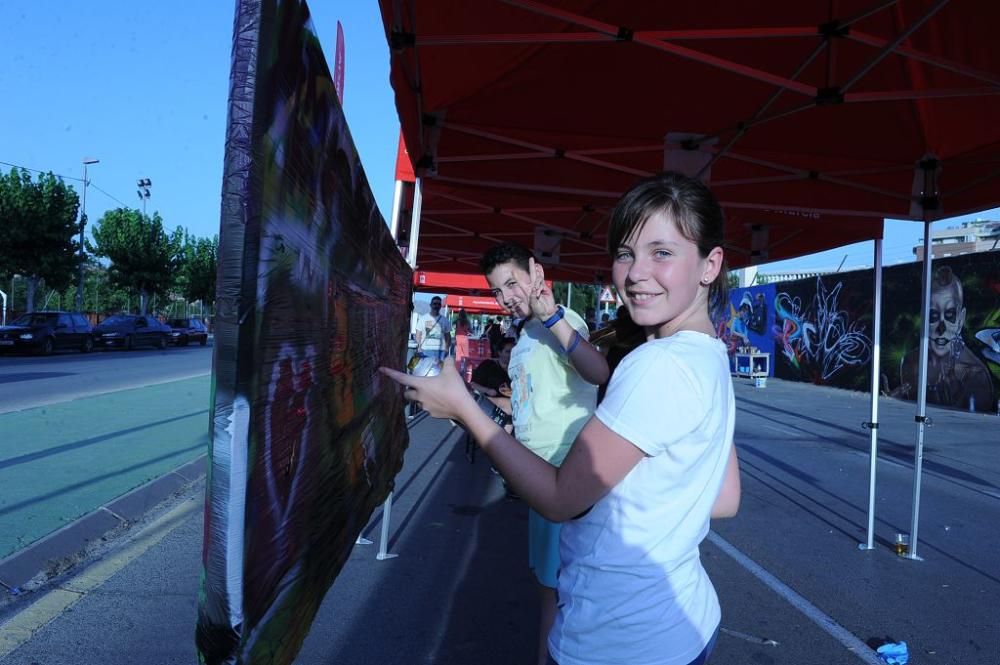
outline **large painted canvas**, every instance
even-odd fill
[[[932,262],[927,379],[927,403],[982,412],[998,412],[1000,396],[1000,252],[994,251],[946,258]],[[892,268],[886,281],[883,333],[883,392],[904,399],[917,399],[920,322],[920,288],[922,264],[915,263]]]
[[[774,300],[775,290],[773,285],[762,285],[738,289],[732,289],[729,293],[729,300],[722,309],[721,315],[715,318],[718,337],[726,344],[730,358],[742,347],[755,347],[762,352],[774,355],[775,347],[775,337],[773,333],[775,323]],[[773,362],[770,367],[770,372],[773,376]]]
[[[196,639],[202,663],[288,664],[293,661],[325,593],[341,569],[362,528],[390,492],[408,440],[400,392],[376,371],[380,365],[402,368],[406,348],[412,276],[394,244],[373,199],[305,3],[297,0],[238,0],[235,26],[221,229],[210,467],[205,516],[204,564]]]

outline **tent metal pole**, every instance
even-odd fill
[[[422,179],[418,176],[415,181],[414,191],[413,208],[411,218],[411,223],[407,261],[412,269],[416,269],[416,262],[419,239],[420,220],[422,204]]]
[[[566,305],[565,305],[567,309],[571,309],[572,297],[572,282],[567,282],[567,296]]]
[[[873,344],[871,368],[871,396],[870,419],[865,425],[870,430],[870,474],[867,537],[866,544],[858,546],[864,550],[874,550],[875,501],[878,448],[878,415],[880,380],[880,343],[883,278],[882,268],[883,250],[881,237],[874,240],[874,283]]]
[[[403,191],[403,180],[396,180],[395,183],[392,207],[389,226],[390,232],[394,242],[397,240]]]
[[[419,237],[420,218],[422,201],[421,179],[417,178],[415,182],[413,210],[412,214],[407,259],[411,269],[415,269]],[[380,534],[379,550],[376,556],[376,560],[384,560],[398,557],[398,554],[388,554],[389,528],[394,493],[390,492],[384,504]],[[397,191],[400,191],[401,182],[397,180]],[[394,211],[396,206],[394,201]]]
[[[929,317],[932,273],[931,222],[924,220],[922,295],[922,310],[919,355],[917,413],[915,418],[917,425],[917,437],[914,455],[914,474],[909,553],[905,557],[915,560],[922,560],[917,553],[924,438],[925,428],[929,423],[926,412],[927,373],[929,334]]]
[[[398,557],[398,554],[388,553],[389,527],[391,516],[393,497],[393,492],[390,492],[383,505],[383,512],[380,533],[380,539],[379,550],[375,558],[380,561]]]

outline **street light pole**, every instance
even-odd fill
[[[146,204],[151,195],[150,188],[152,184],[150,179],[146,178],[141,178],[137,180],[137,193],[143,206],[143,223],[149,220],[146,213]],[[146,306],[148,302],[148,296],[146,296],[144,289],[140,289],[140,314],[146,315]],[[151,232],[150,247],[155,246],[156,234],[154,225],[150,222]]]
[[[137,180],[137,186],[138,188],[137,193],[143,206],[143,217],[146,218],[146,204],[151,195],[150,190],[151,184],[151,180],[147,178],[142,178]]]
[[[86,211],[86,200],[87,188],[89,183],[87,175],[89,165],[99,163],[99,159],[89,158],[84,158],[82,162],[84,166],[83,193],[79,228],[80,227],[79,265],[78,282],[75,300],[75,310],[82,313],[83,308],[84,286],[84,233],[87,220]]]

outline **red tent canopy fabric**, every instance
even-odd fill
[[[492,289],[483,274],[452,273],[417,270],[413,274],[413,283],[416,291],[444,291],[455,293],[490,296]]]
[[[468,272],[484,249],[498,241],[515,240],[536,250],[552,278],[606,281],[610,263],[604,246],[608,209],[637,179],[668,167],[706,177],[728,213],[728,258],[732,267],[796,256],[882,235],[882,218],[933,219],[1000,206],[1000,44],[993,34],[1000,23],[1000,3],[983,0],[839,0],[832,2],[709,0],[662,3],[614,0],[514,0],[470,3],[459,0],[379,0],[393,57],[391,74],[405,142],[424,188],[418,266],[445,272]]]
[[[445,303],[448,308],[453,311],[457,311],[463,309],[469,314],[489,314],[504,315],[508,313],[498,304],[494,298],[486,296],[479,296],[448,294]]]

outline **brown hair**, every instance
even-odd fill
[[[609,256],[614,260],[616,253],[622,244],[642,227],[651,216],[660,212],[673,220],[682,235],[697,246],[701,257],[705,258],[714,248],[723,246],[724,218],[721,207],[709,188],[699,180],[674,172],[667,171],[641,180],[620,199],[611,214],[607,239]],[[728,277],[725,259],[717,276],[710,286],[708,302],[709,312],[713,317],[728,300]]]

